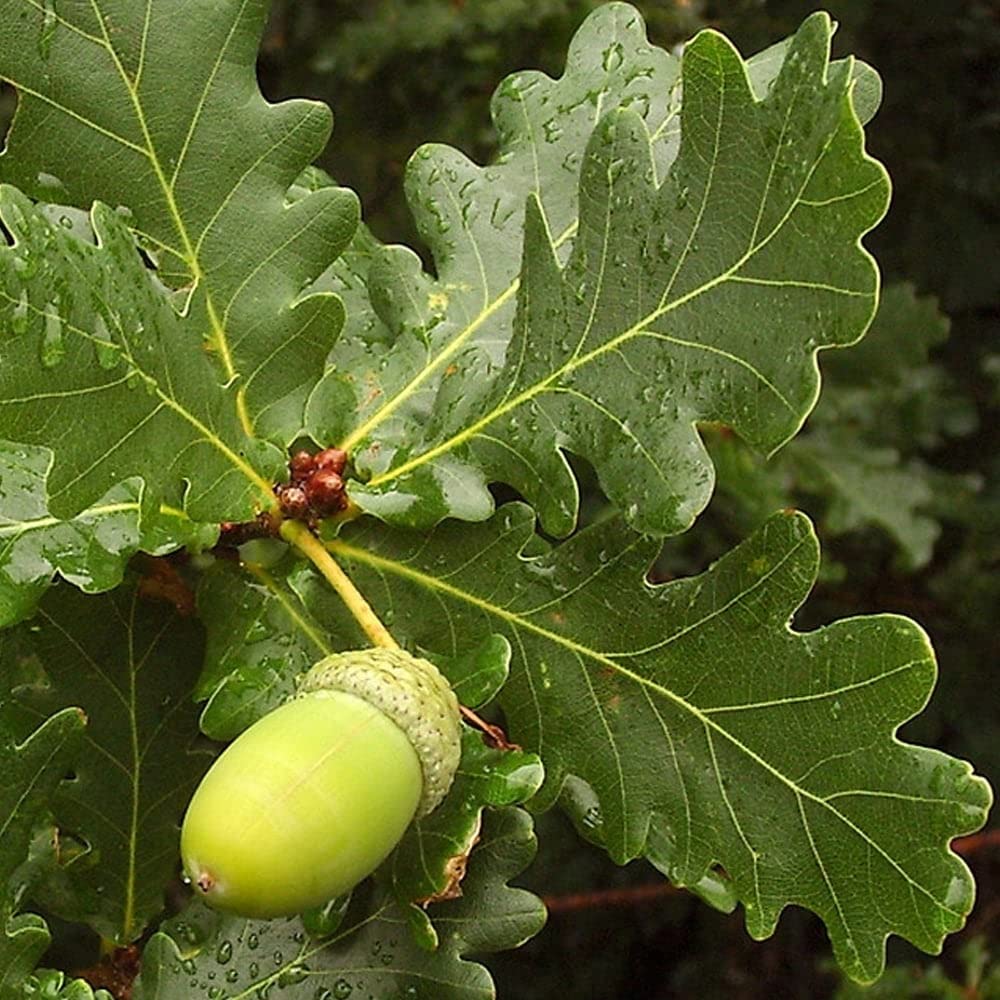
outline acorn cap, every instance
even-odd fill
[[[380,710],[406,734],[420,761],[423,779],[423,794],[417,810],[417,817],[431,813],[444,798],[451,786],[461,755],[460,713],[456,696],[447,681],[434,664],[398,649],[371,648],[332,654],[317,663],[300,679],[297,697],[325,690],[346,692],[360,697]]]

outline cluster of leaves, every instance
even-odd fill
[[[864,64],[829,60],[830,19],[816,14],[790,39],[745,61],[720,34],[703,32],[678,57],[649,44],[638,12],[624,4],[600,5],[574,38],[562,78],[524,72],[504,80],[492,103],[500,156],[483,168],[448,146],[422,146],[407,168],[406,191],[434,273],[407,247],[383,245],[357,221],[357,199],[308,166],[327,141],[329,112],[310,102],[265,103],[253,74],[264,3],[227,3],[194,15],[181,5],[102,0],[84,8],[0,2],[0,68],[21,102],[0,163],[0,438],[0,727],[7,774],[0,855],[0,992],[89,997],[91,987],[34,969],[50,938],[40,913],[87,926],[117,945],[145,942],[134,997],[218,997],[274,988],[292,995],[474,997],[490,990],[488,973],[465,956],[518,945],[542,926],[538,899],[507,885],[534,853],[531,820],[520,804],[561,805],[617,862],[640,856],[720,910],[742,904],[751,936],[766,938],[789,903],[821,914],[842,967],[859,981],[878,977],[891,932],[933,952],[972,907],[972,878],[947,843],[984,822],[990,790],[964,762],[896,740],[895,730],[927,703],[937,667],[923,631],[897,615],[850,619],[804,634],[787,625],[814,583],[820,554],[807,518],[778,512],[702,574],[655,587],[646,580],[663,536],[686,531],[709,500],[716,470],[696,426],[723,425],[760,452],[774,451],[797,433],[818,396],[817,351],[857,340],[875,312],[878,273],[859,241],[884,213],[888,181],[864,150],[862,126],[879,104],[878,77]],[[320,537],[400,642],[437,660],[467,706],[498,705],[520,750],[494,750],[468,730],[459,778],[445,806],[412,828],[371,885],[304,918],[255,926],[176,900],[166,921],[162,895],[176,875],[177,821],[218,740],[230,739],[285,697],[302,669],[325,652],[362,645],[366,637],[313,564],[274,539],[243,548],[237,561],[213,549],[219,526],[272,508],[289,450],[307,438],[349,451],[354,518],[319,526]],[[617,512],[578,532],[579,486],[566,453],[588,459]],[[929,530],[913,515],[887,524],[917,561]],[[921,347],[889,392],[912,400],[926,361]],[[800,471],[825,437],[814,431],[789,461]],[[840,460],[832,434],[852,405],[843,390],[824,445]],[[526,500],[494,506],[497,481]],[[893,306],[930,316],[903,290]]]
[[[941,531],[940,519],[958,520],[982,484],[976,479],[932,466],[926,457],[942,446],[975,431],[979,419],[974,406],[941,365],[930,360],[930,351],[945,340],[949,325],[932,300],[917,298],[911,285],[897,284],[884,290],[876,318],[862,343],[848,351],[823,358],[824,392],[804,431],[769,461],[763,461],[725,430],[713,432],[709,445],[718,473],[718,489],[727,498],[726,518],[738,530],[751,530],[776,508],[795,505],[825,512],[821,522],[823,537],[833,537],[863,528],[879,528],[890,537],[902,568],[910,571],[927,565]]]

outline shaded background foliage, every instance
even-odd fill
[[[832,0],[826,6],[839,24],[836,54],[855,53],[879,69],[885,84],[884,104],[870,131],[870,151],[887,165],[895,187],[889,216],[866,241],[882,266],[885,283],[910,281],[925,316],[934,317],[933,295],[951,321],[950,336],[928,336],[929,356],[878,383],[861,366],[829,362],[829,394],[839,393],[833,413],[817,412],[801,440],[820,447],[833,433],[865,454],[889,448],[889,463],[911,471],[910,489],[920,494],[919,513],[938,536],[922,559],[882,525],[844,516],[827,485],[804,473],[792,457],[779,455],[769,464],[727,441],[724,430],[704,429],[721,472],[716,498],[691,533],[668,542],[656,570],[664,578],[698,571],[744,537],[776,504],[797,504],[817,519],[826,560],[819,586],[796,624],[803,629],[853,614],[894,610],[916,617],[932,635],[942,672],[931,707],[904,734],[975,762],[995,785],[1000,779],[1000,721],[991,692],[1000,646],[994,623],[1000,600],[1000,462],[994,432],[1000,405],[1000,269],[994,264],[1000,235],[1000,75],[1000,9],[990,0]],[[656,872],[640,861],[620,870],[578,838],[567,819],[556,813],[539,817],[540,856],[522,881],[554,903],[548,928],[525,948],[490,960],[501,996],[518,997],[756,998],[1000,996],[1000,974],[990,968],[989,948],[1000,949],[1000,845],[970,857],[981,890],[968,930],[952,940],[938,965],[896,942],[889,952],[897,964],[883,983],[867,993],[842,983],[831,965],[819,921],[801,912],[786,913],[774,938],[760,945],[748,940],[739,913],[724,918],[686,894],[628,891],[658,884]],[[338,125],[321,165],[361,195],[366,220],[380,238],[420,247],[402,193],[402,171],[411,152],[425,140],[452,143],[480,162],[490,159],[495,139],[488,112],[490,94],[504,74],[533,66],[558,76],[569,37],[599,0],[276,0],[258,66],[262,85],[272,100],[300,94],[320,98],[333,107]],[[637,0],[654,42],[669,48],[707,25],[718,27],[748,55],[791,33],[815,5],[801,0]],[[760,485],[755,497],[730,488],[720,456],[743,465],[739,480]],[[897,346],[919,336],[914,312],[904,312],[889,335]],[[603,500],[593,484],[584,505],[589,517],[599,517]],[[618,897],[587,895],[610,889],[627,890]],[[9,117],[13,101],[7,92],[0,113]]]

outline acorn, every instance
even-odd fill
[[[347,892],[371,873],[392,851],[414,818],[429,813],[446,797],[460,758],[460,714],[454,691],[433,664],[401,650],[377,648],[334,654],[318,662],[300,680],[296,695],[243,732],[214,763],[195,792],[183,821],[181,850],[185,872],[198,893],[209,905],[247,917],[266,918],[292,915]]]

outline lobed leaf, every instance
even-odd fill
[[[653,587],[643,580],[658,547],[613,520],[586,530],[545,556],[519,558],[535,523],[531,511],[515,504],[482,526],[442,526],[428,538],[358,526],[330,545],[377,608],[393,607],[396,634],[417,646],[493,631],[506,635],[516,653],[502,699],[512,738],[541,755],[547,776],[538,804],[552,803],[569,775],[593,788],[599,837],[619,863],[652,850],[677,885],[701,886],[715,864],[724,867],[754,937],[767,937],[786,904],[804,905],[825,919],[840,965],[855,979],[874,980],[883,968],[885,937],[895,932],[927,951],[937,951],[944,935],[961,927],[974,898],[971,875],[947,842],[982,825],[990,802],[990,788],[964,762],[898,741],[895,730],[925,706],[937,672],[926,636],[913,622],[893,615],[848,619],[807,634],[790,631],[788,620],[807,595],[817,572],[818,550],[809,522],[800,515],[779,514],[702,576]]]
[[[19,899],[9,897],[12,891],[11,877],[25,859],[34,827],[48,806],[49,798],[62,780],[79,745],[86,720],[79,708],[67,708],[44,720],[22,743],[16,743],[0,719],[0,764],[5,778],[0,787],[0,1000],[19,998],[23,986],[49,944],[50,936],[44,920],[34,913],[11,914]],[[5,668],[0,696],[0,704],[8,699],[9,674]]]
[[[9,878],[26,857],[34,826],[47,806],[49,798],[63,778],[81,739],[86,717],[78,707],[63,709],[41,723],[20,745],[14,741],[6,725],[0,731],[0,753],[5,779],[0,791],[0,885],[5,892]],[[6,668],[2,693],[4,702],[10,698],[9,683],[10,671]],[[7,915],[7,901],[4,897],[0,903],[0,914]]]
[[[194,339],[204,337],[216,360],[217,379],[233,386],[231,401],[245,432],[287,443],[299,432],[305,398],[318,376],[343,317],[342,305],[329,295],[300,298],[300,293],[348,243],[357,221],[357,202],[352,193],[332,187],[286,205],[286,194],[295,178],[326,144],[332,123],[328,108],[317,102],[291,101],[272,106],[263,99],[256,78],[256,48],[268,9],[265,0],[228,0],[199,8],[178,0],[141,4],[120,0],[54,5],[25,0],[0,2],[0,76],[17,88],[18,108],[0,164],[0,177],[38,198],[86,208],[98,200],[130,209],[130,224],[170,287],[183,288]]]
[[[408,173],[417,219],[436,257],[438,280],[422,275],[416,256],[401,248],[366,248],[368,309],[364,328],[334,351],[333,368],[309,402],[309,425],[321,440],[335,436],[352,452],[360,480],[351,494],[363,508],[396,523],[425,527],[448,515],[481,520],[493,509],[486,485],[491,479],[513,484],[538,510],[548,532],[566,535],[576,521],[576,484],[562,452],[574,450],[595,464],[605,491],[640,529],[664,535],[687,528],[712,492],[712,468],[693,426],[697,420],[726,421],[759,450],[774,451],[797,431],[817,396],[816,350],[857,340],[872,317],[877,289],[877,272],[858,240],[883,214],[889,188],[882,168],[864,154],[861,128],[851,103],[852,63],[829,63],[830,22],[823,14],[808,19],[788,46],[778,74],[772,52],[751,69],[720,35],[704,32],[685,49],[684,64],[646,45],[637,13],[625,4],[608,4],[590,17],[571,48],[567,74],[556,83],[536,73],[512,77],[499,90],[494,110],[503,143],[499,163],[481,169],[439,146],[419,150]],[[351,303],[364,297],[356,260],[343,292]],[[523,265],[509,253],[524,225]],[[371,310],[396,339],[387,351]],[[580,190],[567,195],[566,157]]]

